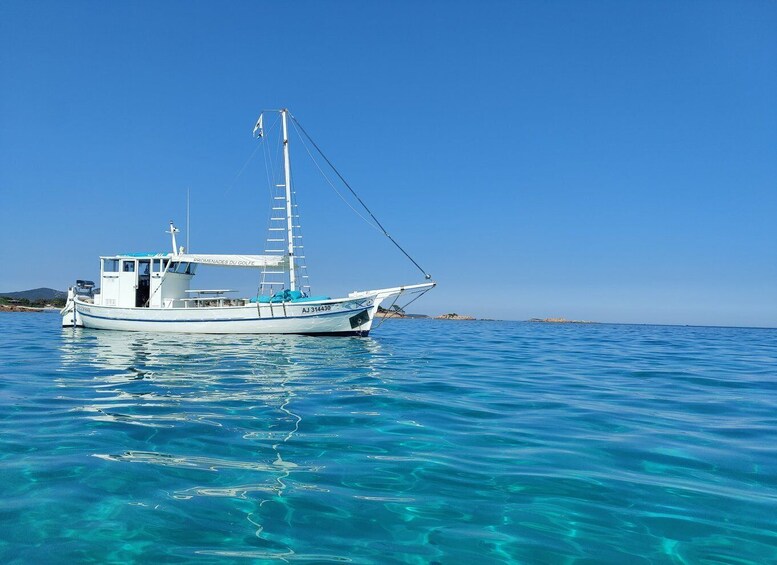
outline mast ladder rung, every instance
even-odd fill
[[[276,253],[282,253],[286,252],[284,250],[272,249],[265,249],[264,252],[267,253],[275,252]]]
[[[282,271],[264,271],[264,274],[284,274],[284,272]]]
[[[279,197],[275,196],[277,197],[272,197],[276,200],[285,200],[285,197]]]
[[[270,218],[270,220],[279,221],[283,221],[287,219],[285,218]]]
[[[279,188],[285,188],[286,185],[284,184],[276,184],[275,186]]]
[[[284,239],[274,239],[268,238],[267,241],[272,242],[283,242],[286,240]]]
[[[272,207],[272,210],[285,210],[285,207]]]
[[[285,228],[269,228],[269,231],[285,231]]]

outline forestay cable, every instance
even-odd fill
[[[381,233],[381,229],[358,211],[337,188],[321,167],[311,152],[303,137],[300,134],[300,141],[313,163],[332,189],[345,204],[368,225]],[[299,135],[299,128],[292,120],[292,124]]]
[[[396,241],[387,231],[367,206],[323,152],[320,148],[294,116],[289,114],[292,120],[314,147],[321,156],[367,212],[387,238],[415,265],[424,275],[427,280],[432,279],[431,275],[424,270]]]

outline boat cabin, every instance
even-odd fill
[[[95,303],[106,306],[166,308],[185,307],[191,280],[196,271],[198,263],[182,260],[170,253],[134,253],[100,257],[101,266],[100,270],[101,292],[95,296]]]
[[[271,268],[276,272],[282,272],[288,267],[288,260],[283,256],[187,254],[182,249],[177,253],[136,253],[100,256],[100,292],[93,292],[93,282],[88,291],[79,294],[90,298],[95,305],[129,308],[186,308],[206,306],[235,306],[247,303],[248,299],[229,299],[224,295],[235,291],[227,289],[211,290],[192,290],[189,285],[200,264],[223,267],[256,268]],[[281,292],[277,302],[303,297],[287,297]],[[250,300],[262,302],[261,298],[272,297],[260,297]]]

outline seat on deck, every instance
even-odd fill
[[[250,303],[271,303],[294,302],[305,302],[325,300],[329,300],[330,297],[321,295],[317,296],[307,296],[300,291],[296,290],[292,291],[288,289],[285,289],[270,296],[261,295],[250,299]]]

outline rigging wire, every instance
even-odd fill
[[[431,275],[424,270],[396,241],[387,231],[363,201],[327,157],[316,143],[293,115],[289,113],[293,123],[297,125],[299,129],[311,143],[325,161],[343,183],[347,187],[351,193],[358,201],[387,238],[422,272],[427,280],[431,280]]]
[[[282,167],[276,167],[276,163],[280,162],[283,149],[283,137],[279,135],[272,135],[281,118],[278,116],[272,126],[266,129],[259,142],[264,148],[265,171],[267,179],[269,204],[267,247],[278,247],[280,242],[274,242],[270,246],[270,239],[280,234],[275,233],[277,227],[272,221],[278,213],[275,209],[277,205],[276,199],[278,186],[285,186],[285,180]],[[289,171],[290,176],[292,216],[291,220],[296,231],[293,242],[288,242],[288,233],[284,230],[284,248],[291,244],[295,252],[295,269],[299,271],[300,281],[299,288],[311,292],[310,278],[308,274],[305,254],[297,255],[296,251],[303,249],[302,243],[303,239],[302,229],[299,221],[300,210],[296,195],[295,184],[291,176],[293,172]],[[266,289],[270,294],[277,287],[285,288],[289,280],[280,281],[269,275],[267,265],[261,270],[261,276],[257,293],[263,295]],[[275,147],[271,149],[272,139],[278,139]],[[265,252],[282,252],[275,249],[265,249]],[[281,132],[279,127],[276,132]],[[273,158],[273,149],[275,153]]]
[[[280,172],[274,165],[279,159],[282,147],[282,140],[278,137],[277,147],[275,149],[275,157],[273,158],[269,140],[274,137],[270,137],[281,120],[279,115],[271,126],[267,128],[263,136],[260,138],[259,143],[263,148],[263,153],[265,164],[265,171],[267,179],[268,216],[267,221],[267,230],[265,252],[269,251],[266,247],[270,244],[269,240],[273,233],[270,229],[272,226],[271,218],[275,212],[273,209],[275,192],[273,187],[278,184]],[[261,271],[260,283],[257,289],[257,296],[264,293],[267,288],[272,289],[277,286],[284,286],[285,282],[279,282],[272,280],[268,280],[267,266],[264,266]]]
[[[224,194],[226,194],[232,190],[240,177],[244,172],[254,157],[256,152],[258,151],[261,144],[257,144],[257,145],[234,177],[230,184],[224,188]],[[268,132],[277,125],[279,118],[277,118],[275,122],[268,128]]]
[[[253,159],[256,153],[259,149],[259,145],[257,145],[247,159],[243,165],[237,173],[230,184],[226,186],[224,190],[224,194],[229,193],[236,184],[238,180]]]
[[[263,154],[265,165],[265,175],[267,180],[268,194],[267,192],[268,204],[268,211],[267,224],[268,230],[266,239],[270,237],[269,228],[271,224],[272,211],[272,183],[275,175],[268,146],[268,144],[264,142],[264,138],[262,138],[259,144],[263,149]],[[266,281],[267,273],[267,266],[263,266],[260,275],[260,282],[257,288],[257,298],[263,293]]]
[[[394,300],[387,310],[389,313],[388,317],[384,314],[382,319],[374,329],[378,329],[385,321],[387,318],[394,317],[390,311],[393,306],[394,306],[401,295],[401,293],[396,296]],[[431,287],[417,293],[417,295],[411,300],[399,308],[403,311],[411,304],[420,298],[425,294],[431,290]]]
[[[305,149],[316,167],[333,190],[348,207],[367,224],[374,229],[382,233],[381,229],[362,214],[346,199],[333,183],[314,157],[299,130],[293,120],[292,123],[299,136],[302,145]]]
[[[302,213],[296,190],[296,180],[292,180],[291,185],[292,222],[296,233],[294,237],[299,240],[299,245],[293,241],[293,246],[295,262],[295,269],[299,270],[299,276],[300,280],[298,286],[299,291],[307,288],[307,295],[312,294],[312,288],[310,284],[310,278],[307,266],[307,258],[304,249],[304,237],[301,218]],[[296,254],[298,250],[303,250],[300,255]],[[293,172],[290,170],[290,177],[293,179]]]

